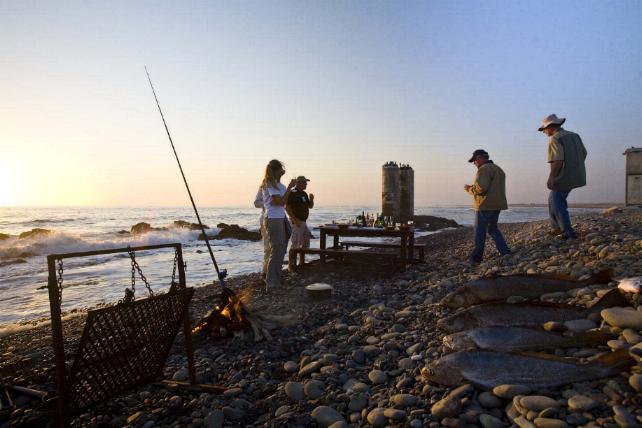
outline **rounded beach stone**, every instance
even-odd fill
[[[235,397],[242,394],[243,392],[243,390],[242,389],[238,387],[233,387],[235,388],[230,388],[224,391],[223,394],[226,398],[230,398]]]
[[[311,413],[312,418],[314,418],[318,424],[324,427],[327,427],[337,422],[346,422],[343,416],[338,412],[334,409],[328,406],[317,406]]]
[[[620,427],[624,428],[628,428],[639,427],[635,417],[623,406],[619,405],[616,405],[611,408],[615,414],[614,417],[615,421]]]
[[[517,385],[506,384],[502,385],[499,385],[493,388],[492,393],[498,397],[506,399],[511,399],[519,395],[524,395],[530,393],[531,389],[527,386],[523,385]]]
[[[541,411],[548,408],[554,407],[558,407],[557,401],[549,397],[541,395],[524,396],[519,400],[519,404],[526,409],[531,410],[537,411]]]
[[[358,364],[364,364],[366,360],[366,355],[364,351],[360,349],[359,349],[352,351],[352,359]]]
[[[321,367],[321,365],[318,361],[314,361],[314,362],[309,363],[300,369],[298,373],[299,376],[304,377],[309,375],[314,372],[318,371]]]
[[[479,416],[479,421],[483,428],[502,428],[506,426],[506,424],[499,419],[491,415],[485,414],[483,414]]]
[[[626,342],[632,345],[642,342],[642,337],[639,333],[634,330],[630,329],[624,329],[622,333],[623,338],[627,341]]]
[[[537,428],[565,428],[569,426],[566,422],[558,419],[550,418],[535,418],[533,422]]]
[[[627,308],[613,307],[601,311],[601,316],[609,325],[619,327],[624,329],[629,328],[637,331],[642,330],[642,311],[637,311],[632,308]]]
[[[417,401],[417,397],[411,394],[397,394],[392,396],[390,400],[395,406],[403,407],[407,407],[415,405]]]
[[[170,398],[169,403],[170,407],[174,408],[178,407],[182,405],[183,401],[182,397],[180,396],[175,395]]]
[[[289,373],[293,373],[298,371],[299,369],[299,367],[297,363],[293,361],[288,361],[286,362],[285,362],[283,367],[286,372]]]
[[[634,374],[629,377],[629,385],[638,392],[642,392],[642,374]]]
[[[613,350],[625,349],[629,347],[628,343],[622,340],[610,340],[608,341],[607,342],[607,346],[608,346]]]
[[[284,414],[289,412],[291,409],[292,408],[288,405],[281,405],[275,412],[275,417],[278,418]]]
[[[219,410],[212,410],[205,418],[203,422],[205,428],[220,428],[223,426],[224,418],[224,413]]]
[[[318,380],[312,380],[305,383],[304,388],[304,392],[306,396],[310,399],[314,400],[320,398],[324,393],[325,386],[324,383]]]
[[[572,410],[584,412],[585,411],[589,411],[593,409],[599,405],[597,401],[589,397],[581,395],[575,395],[568,399],[568,407]]]
[[[520,416],[516,418],[515,418],[513,422],[518,426],[521,428],[536,428],[534,424],[528,420],[525,416]]]
[[[399,368],[403,370],[407,370],[411,369],[415,367],[415,362],[410,358],[404,358],[400,360],[398,364]]]
[[[406,412],[402,410],[391,408],[386,408],[384,412],[384,416],[395,421],[399,421],[405,419],[406,417]]]
[[[447,397],[435,403],[431,408],[431,413],[435,418],[441,419],[457,415],[460,413],[462,406],[461,401],[459,397],[451,396],[447,396]]]
[[[410,421],[410,427],[413,428],[423,428],[424,425],[422,420],[420,419],[412,419],[414,420]]]
[[[304,385],[299,382],[288,382],[285,386],[285,392],[288,397],[294,401],[300,401],[304,399]]]
[[[368,374],[368,377],[373,384],[378,384],[385,383],[388,379],[387,375],[383,372],[383,371],[375,369]]]
[[[362,410],[367,407],[368,403],[368,400],[366,396],[361,394],[355,396],[351,398],[348,404],[348,409],[354,412],[358,412]]]
[[[182,368],[175,372],[172,378],[173,380],[178,381],[185,381],[187,380],[189,376],[189,372],[187,368]]]
[[[385,415],[384,416],[385,409],[381,408],[375,408],[368,413],[367,418],[368,423],[375,427],[384,427],[387,423],[387,419]]]
[[[483,407],[491,409],[492,408],[497,408],[502,405],[502,401],[492,393],[485,391],[478,395],[478,400]]]
[[[576,320],[572,320],[564,322],[564,326],[567,330],[578,333],[593,329],[598,326],[592,321],[587,319],[578,319]]]
[[[556,331],[560,332],[565,330],[564,324],[560,322],[553,321],[549,321],[543,324],[543,328],[548,331]]]

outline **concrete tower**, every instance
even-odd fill
[[[396,220],[399,216],[400,202],[400,173],[399,166],[394,162],[388,162],[382,166],[382,215],[387,216],[393,216]]]
[[[395,222],[406,222],[412,220],[414,216],[414,172],[410,165],[399,165],[394,162],[388,162],[382,166],[382,216],[392,216]]]
[[[400,165],[400,204],[399,215],[396,221],[405,222],[413,220],[414,216],[414,171],[410,165]]]

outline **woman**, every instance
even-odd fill
[[[280,182],[281,177],[284,175],[285,171],[281,162],[275,159],[270,161],[266,168],[264,177],[260,187],[262,191],[263,203],[265,211],[265,227],[269,250],[264,254],[267,259],[267,271],[265,281],[268,289],[277,288],[281,286],[281,274],[283,261],[287,247],[289,227],[286,216],[285,207],[291,189],[295,187],[297,180],[292,180],[287,188]]]
[[[262,239],[263,246],[264,252],[264,258],[262,266],[261,275],[261,279],[265,281],[267,270],[267,264],[269,252],[269,242],[267,236],[267,232],[265,228],[265,209],[263,201],[263,194],[262,189],[263,188],[259,187],[255,197],[254,204],[255,208],[261,208],[261,213],[259,218],[260,232]]]

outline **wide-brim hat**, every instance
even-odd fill
[[[566,118],[560,118],[555,114],[551,114],[542,119],[541,125],[538,131],[542,131],[546,128],[551,125],[561,125],[565,122]]]

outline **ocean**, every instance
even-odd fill
[[[47,285],[46,255],[50,254],[178,242],[182,243],[188,286],[203,286],[215,280],[216,275],[204,242],[196,240],[200,232],[181,229],[169,229],[136,236],[124,235],[118,231],[129,231],[134,224],[146,222],[157,228],[170,226],[175,220],[196,221],[192,208],[4,208],[0,207],[0,233],[12,235],[0,241],[0,333],[18,323],[48,318],[49,314],[48,291],[40,287]],[[65,260],[64,274],[63,311],[86,308],[119,300],[123,297],[125,287],[131,286],[131,264],[127,253]],[[211,241],[217,262],[232,277],[260,271],[263,254],[262,243],[227,239]],[[173,250],[167,249],[139,253],[137,259],[153,290],[162,291],[168,288],[171,278],[173,262]],[[211,228],[208,235],[216,235],[218,223],[236,224],[247,229],[258,231],[259,210],[254,208],[212,208],[204,207],[199,210],[203,222]],[[311,228],[334,221],[347,221],[362,212],[375,213],[379,208],[370,206],[319,207],[312,210],[308,222]],[[453,219],[463,225],[470,225],[474,215],[470,207],[446,206],[442,207],[420,207],[415,209],[416,215],[431,215]],[[506,223],[547,219],[547,207],[515,207],[501,213],[500,221]],[[49,229],[52,233],[28,238],[17,238],[19,234],[35,228]],[[570,209],[572,214],[595,211],[589,208]],[[145,293],[143,284],[137,280],[137,296]],[[318,239],[312,239],[311,247],[318,247]],[[313,230],[313,234],[318,237],[318,231]]]

